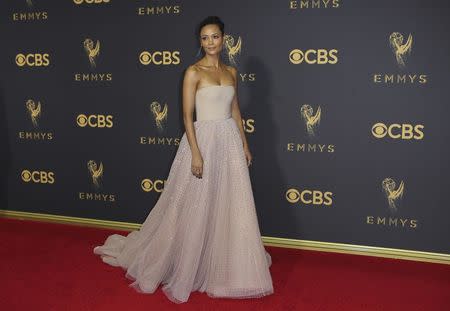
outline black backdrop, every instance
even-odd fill
[[[9,210],[141,223],[158,199],[184,129],[181,116],[181,86],[184,69],[199,58],[195,26],[206,15],[218,15],[225,21],[228,47],[223,54],[223,60],[236,66],[240,75],[238,90],[241,109],[254,162],[250,170],[261,231],[264,236],[387,247],[444,253],[449,254],[449,211],[447,202],[449,162],[449,13],[447,1],[388,0],[254,1],[176,1],[25,0],[1,2],[0,87],[3,167],[2,208]],[[163,113],[165,106],[168,113],[158,128],[155,118]]]

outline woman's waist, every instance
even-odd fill
[[[222,120],[227,119],[231,117],[231,109],[196,109],[196,120]]]
[[[232,114],[225,116],[217,116],[215,117],[211,116],[204,118],[202,118],[197,115],[196,121],[193,123],[204,122],[218,122],[229,121],[233,119],[231,115]]]

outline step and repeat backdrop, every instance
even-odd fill
[[[225,23],[225,41],[222,60],[239,70],[238,91],[243,123],[254,159],[250,171],[261,232],[265,236],[385,247],[444,253],[450,253],[449,168],[450,100],[449,19],[449,1],[371,0],[188,1],[174,0],[19,0],[1,2],[0,111],[2,131],[2,209],[137,223],[142,223],[160,196],[183,132],[181,86],[185,69],[200,58],[196,26],[207,15],[218,15]]]

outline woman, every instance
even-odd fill
[[[105,263],[116,266],[126,269],[126,277],[134,281],[130,286],[143,293],[152,293],[163,283],[162,290],[171,301],[178,303],[187,301],[192,291],[206,292],[209,297],[236,298],[260,297],[274,293],[270,271],[271,257],[265,250],[261,240],[248,168],[252,159],[244,132],[237,97],[237,70],[223,63],[220,58],[224,43],[224,24],[217,16],[210,16],[200,23],[198,31],[201,47],[206,53],[198,62],[188,67],[185,73],[183,85],[183,113],[185,129],[163,190],[156,204],[139,230],[129,233],[126,237],[116,234],[109,236],[103,245],[94,248],[94,253],[100,255]],[[194,109],[197,121],[193,122]]]

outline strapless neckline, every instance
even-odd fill
[[[212,87],[233,87],[234,89],[234,85],[210,85],[203,87],[196,90],[196,93],[203,89],[209,88]]]
[[[233,98],[235,94],[235,90],[234,85],[219,85],[213,84],[197,89],[195,96],[195,103],[196,119],[197,121],[206,120],[222,120],[231,117],[231,105]],[[201,90],[206,89],[205,92]]]

